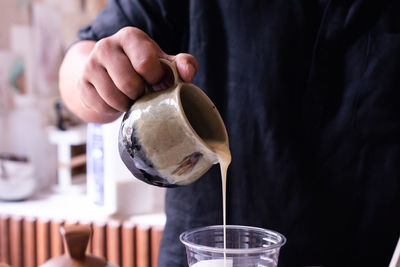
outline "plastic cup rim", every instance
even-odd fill
[[[199,227],[188,230],[180,234],[179,238],[182,243],[189,248],[196,249],[200,251],[212,252],[216,253],[239,254],[252,254],[261,253],[278,248],[282,247],[286,242],[285,236],[275,231],[258,227],[238,225],[226,225],[226,229],[243,229],[256,231],[270,234],[277,237],[277,243],[267,246],[269,247],[249,248],[244,249],[238,248],[229,248],[225,249],[223,248],[211,247],[203,245],[199,245],[185,240],[185,236],[200,231],[216,229],[220,229],[223,230],[223,225],[213,225],[211,226]]]

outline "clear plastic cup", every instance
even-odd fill
[[[189,267],[196,267],[276,267],[278,263],[279,252],[281,247],[285,244],[286,238],[281,234],[277,232],[260,228],[246,226],[230,225],[226,225],[226,250],[224,250],[224,246],[223,225],[211,226],[198,228],[184,232],[180,236],[180,240],[186,247],[186,251]],[[226,265],[224,258],[226,256]]]

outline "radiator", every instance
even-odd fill
[[[91,226],[92,230],[92,234],[87,249],[87,253],[106,258],[111,262],[123,267],[156,267],[161,239],[163,231],[163,226],[153,225],[138,225],[128,221],[123,222],[112,220],[104,222],[73,222],[61,220],[16,216],[0,215],[0,267],[2,262],[14,267],[35,267],[40,265],[52,257],[56,257],[64,253],[64,246],[61,235],[59,231],[60,226],[71,224],[87,224]]]

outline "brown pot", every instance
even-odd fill
[[[41,267],[119,267],[111,263],[106,260],[107,259],[97,257],[93,255],[89,255],[85,254],[86,249],[91,233],[91,227],[84,225],[72,225],[70,226],[61,227],[60,231],[63,237],[66,250],[65,254],[61,256],[53,258],[41,265]]]

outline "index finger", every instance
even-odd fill
[[[148,83],[152,85],[157,83],[163,78],[164,71],[160,62],[159,58],[165,55],[160,48],[148,35],[141,31],[137,29],[129,29],[124,33],[120,33],[124,35],[121,39],[120,43],[123,50],[129,59],[135,71]]]

